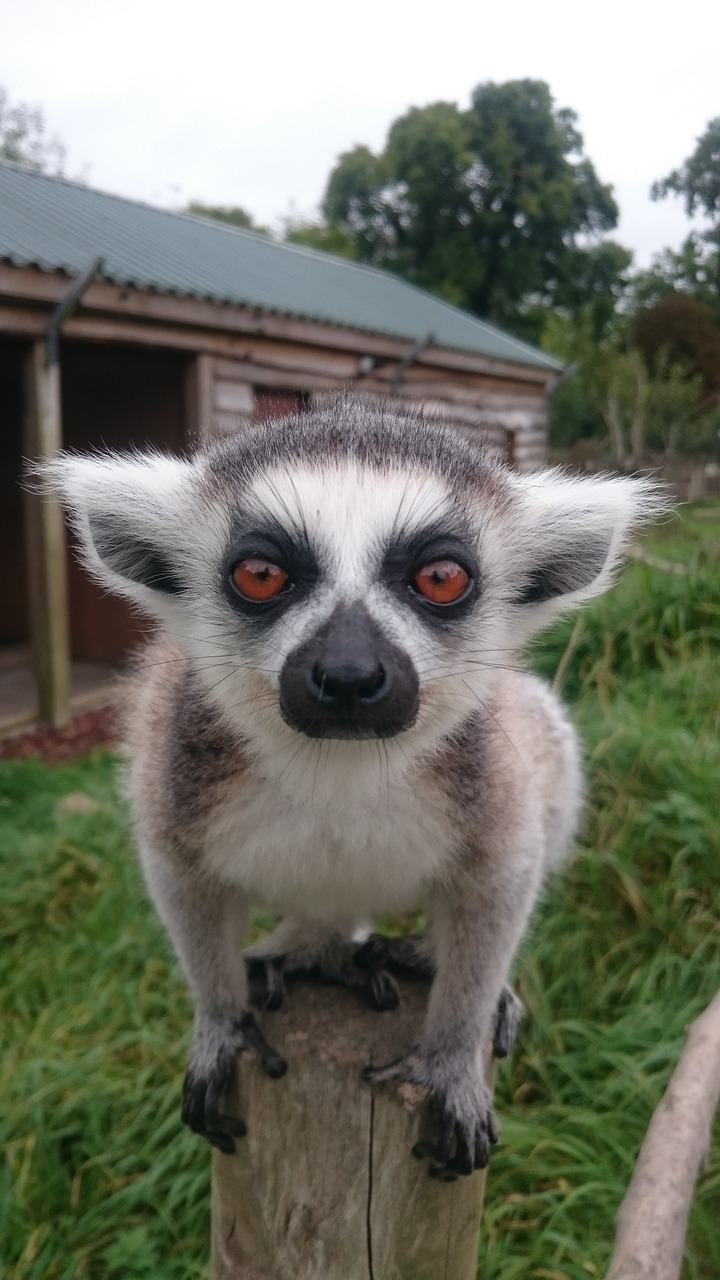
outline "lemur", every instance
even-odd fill
[[[495,459],[487,446],[394,400],[364,400],[345,393],[283,420],[249,426],[186,457],[148,453],[61,457],[46,470],[70,509],[87,565],[99,581],[149,614],[160,628],[129,681],[127,704],[128,785],[139,853],[149,891],[177,953],[196,1002],[194,1035],[183,1095],[183,1120],[223,1152],[232,1153],[246,1126],[222,1108],[238,1051],[253,1051],[267,1075],[281,1077],[287,1066],[266,1042],[250,1005],[247,975],[264,978],[265,1004],[276,1009],[283,997],[283,976],[306,972],[361,988],[380,1010],[398,1002],[392,969],[416,968],[433,977],[424,1026],[409,1054],[365,1071],[370,1084],[410,1080],[425,1087],[435,1114],[434,1138],[417,1150],[435,1176],[451,1179],[485,1166],[498,1131],[483,1066],[483,1044],[490,1038],[498,1055],[508,1052],[518,1007],[507,977],[545,876],[565,860],[577,829],[583,790],[577,737],[550,687],[522,669],[521,652],[532,633],[609,586],[631,531],[664,507],[657,485],[643,478],[577,478],[552,469],[521,475]],[[392,940],[368,933],[374,917],[423,907],[430,923],[424,938]],[[283,918],[276,930],[243,953],[239,947],[252,903],[260,903]]]

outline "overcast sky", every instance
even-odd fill
[[[634,250],[641,265],[666,244],[677,247],[690,228],[678,199],[651,203],[648,186],[687,157],[710,118],[720,115],[720,2],[696,0],[684,5],[645,0],[607,0],[600,6],[565,0],[495,2],[371,0],[353,6],[325,1],[174,0],[0,0],[0,81],[14,101],[42,105],[49,129],[66,143],[68,174],[84,174],[91,186],[176,208],[191,199],[244,206],[258,221],[274,224],[290,212],[313,213],[337,155],[360,142],[381,149],[389,124],[410,106],[446,99],[467,107],[471,89],[479,82],[531,77],[548,81],[557,106],[576,110],[587,153],[603,181],[612,183],[622,214],[615,237]]]

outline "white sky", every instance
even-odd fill
[[[666,244],[677,247],[690,229],[679,199],[650,202],[649,185],[687,157],[710,118],[720,115],[720,2],[711,0],[669,5],[666,0],[609,0],[595,6],[568,0],[493,0],[444,0],[431,6],[426,0],[367,0],[352,7],[327,0],[194,0],[0,0],[0,81],[13,101],[42,105],[49,130],[66,143],[69,176],[83,173],[91,186],[176,208],[191,199],[244,206],[257,220],[271,225],[290,212],[313,213],[338,154],[360,142],[381,149],[389,124],[410,106],[446,99],[467,107],[471,88],[483,81],[531,77],[548,81],[556,104],[576,110],[586,149],[602,180],[613,184],[622,219],[614,236],[634,250],[641,265]]]

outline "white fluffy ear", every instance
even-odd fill
[[[122,594],[152,613],[162,612],[168,597],[182,594],[187,588],[186,568],[189,563],[192,543],[193,467],[189,462],[167,455],[149,453],[130,455],[81,456],[63,455],[36,470],[41,482],[59,494],[66,505],[79,538],[85,563],[94,576],[118,594]]]
[[[515,477],[519,508],[514,529],[508,541],[514,601],[532,615],[531,630],[537,628],[585,600],[603,593],[611,584],[633,533],[642,525],[672,511],[672,503],[664,486],[648,478],[602,476],[582,479],[556,470]]]

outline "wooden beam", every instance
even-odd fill
[[[202,329],[285,339],[363,355],[386,356],[400,361],[406,353],[410,339],[392,337],[368,331],[267,311],[260,308],[212,301],[192,296],[182,296],[97,280],[83,296],[84,315],[105,313],[116,317],[195,327]],[[427,348],[420,363],[537,383],[543,386],[555,383],[559,370],[432,345]],[[47,304],[56,304],[67,292],[67,276],[59,272],[45,272],[29,267],[20,268],[0,263],[0,297]],[[72,334],[77,319],[68,325],[67,334]]]
[[[214,412],[214,395],[215,361],[214,356],[201,352],[191,359],[185,374],[185,397],[186,437],[189,443],[206,440],[212,433]]]
[[[53,725],[60,725],[68,719],[70,706],[70,646],[65,527],[61,504],[57,497],[34,491],[26,494],[25,505],[28,573],[32,638],[41,717]],[[26,363],[26,407],[24,449],[26,456],[35,463],[49,460],[62,446],[60,375],[58,362],[48,363],[47,344],[42,340],[32,344]]]

